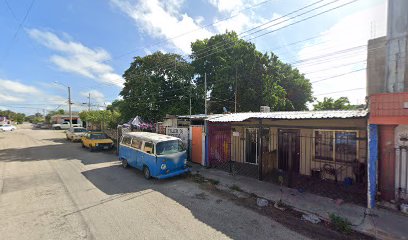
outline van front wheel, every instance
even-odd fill
[[[149,169],[146,165],[143,169],[143,172],[145,179],[150,179],[151,178],[151,174]]]
[[[128,163],[126,159],[122,159],[121,164],[122,162],[122,167],[125,168],[129,167],[128,166]]]

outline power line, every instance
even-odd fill
[[[361,71],[366,70],[366,68],[362,68],[362,69],[353,70],[353,71],[340,74],[333,76],[328,77],[314,81],[310,82],[311,83],[315,83],[332,79],[342,76],[347,75],[352,73]],[[166,97],[162,96],[155,96],[152,94],[150,95],[140,95],[132,99],[137,99],[141,100],[146,98],[147,97],[151,97],[155,99],[171,98],[173,97],[171,96]],[[172,96],[174,97],[176,97],[172,99],[176,99],[182,96],[184,95],[182,95],[180,96]],[[213,81],[212,83],[220,82],[223,80],[219,80],[217,81]],[[175,89],[172,91],[179,90],[183,90],[183,88],[178,88],[180,89]],[[391,61],[395,61],[398,59],[395,59]],[[337,66],[333,66],[334,69]],[[328,71],[326,70],[321,70],[324,71]]]
[[[240,36],[243,40],[245,37],[249,36],[259,31],[262,31],[272,27],[291,20],[310,12],[323,7],[329,4],[331,4],[339,0],[334,1],[305,12],[289,18],[285,18],[293,14],[310,7],[314,5],[323,1],[324,0],[320,0],[311,4],[309,4],[301,8],[295,10],[280,17],[271,20],[267,22],[249,29],[245,31],[238,34],[236,35]],[[268,26],[257,31],[252,33],[249,33],[252,31],[266,25],[277,21],[281,19],[285,19],[284,20],[275,24]],[[208,47],[207,47],[196,53],[197,56],[204,54],[205,50],[207,52],[213,50]],[[219,42],[214,45],[212,45],[211,48],[217,47],[223,47],[229,43],[221,43]],[[244,35],[242,34],[247,33],[249,34]]]
[[[125,56],[131,54],[137,50],[141,50],[139,49],[154,47],[166,42],[170,42],[170,41],[181,37],[200,30],[203,29],[207,29],[208,27],[216,25],[220,23],[236,17],[240,14],[236,14],[216,21],[210,24],[204,25],[190,31],[168,38],[165,39],[152,44],[146,47],[140,47],[135,49],[116,56],[115,59],[117,59]],[[274,1],[272,0],[268,0],[261,2],[242,9],[236,12],[240,13],[260,6],[269,2]],[[105,61],[111,61],[112,59],[108,60]]]
[[[305,62],[313,60],[316,60],[320,58],[325,58],[329,56],[334,56],[338,54],[342,54],[350,52],[350,50],[355,51],[366,45],[361,45],[363,46],[354,46],[347,49],[343,49],[339,51],[329,53],[308,59],[300,60],[304,62]],[[190,86],[184,86],[184,87],[168,90],[165,91],[167,92],[180,91]],[[154,94],[150,94],[148,95],[144,95],[140,96],[140,99],[147,96],[155,96]],[[216,81],[212,81],[211,83],[215,83],[223,81],[224,80],[220,80]],[[372,51],[378,48],[372,48],[367,51]],[[326,80],[326,79],[319,79],[321,80],[317,80],[316,82]],[[331,61],[339,59],[339,57],[337,57],[333,59]],[[327,79],[329,79],[339,76],[332,76]],[[324,63],[331,62],[326,59],[324,62],[326,62]],[[290,65],[294,63],[286,63],[286,64]],[[358,71],[361,71],[365,69],[362,69]],[[340,57],[343,59],[344,59],[344,57]],[[356,56],[354,53],[353,56]],[[323,71],[327,71],[325,70],[320,70]],[[295,62],[299,62],[301,61],[297,61]],[[314,71],[317,72],[319,71]],[[315,82],[310,82],[313,83]]]
[[[338,68],[346,66],[354,65],[362,63],[366,63],[367,62],[366,60],[362,60],[362,61],[353,62],[353,63],[342,64],[340,65],[332,66],[329,68],[322,69],[315,71],[309,72],[305,72],[301,74],[307,75],[316,73],[321,72],[322,72],[333,69],[334,68]]]
[[[302,19],[270,31],[261,34],[248,39],[244,39],[244,37],[251,35],[253,35],[253,33],[247,35],[243,37],[242,38],[247,41],[250,41],[266,35],[277,31],[310,19],[323,14],[345,6],[359,0],[355,0],[353,1],[327,10],[308,17]],[[262,29],[262,31],[267,30],[267,29],[285,22],[290,21],[294,19],[299,16],[304,15],[304,12],[293,17],[284,20],[284,21],[277,23],[279,24],[274,24],[270,26],[268,26]],[[225,46],[229,44],[230,43],[225,43],[218,47],[225,47],[224,49],[228,49],[233,47],[236,45],[234,44],[230,44],[230,46],[226,47]],[[218,52],[218,51],[215,52],[202,57],[199,57],[193,60],[195,60],[202,59],[212,55]],[[306,13],[310,12],[323,7],[327,5],[326,3],[325,5],[323,5],[308,11]],[[329,3],[330,4],[339,1],[337,0],[334,1]],[[281,18],[276,18],[278,19],[271,20],[274,21],[278,20]],[[283,16],[287,16],[292,14],[290,13],[286,15]],[[310,5],[309,5],[305,7],[312,6]],[[293,12],[297,12],[297,9],[296,11]],[[213,47],[215,46],[210,46]]]
[[[365,68],[360,69],[356,70],[341,74],[325,78],[310,82],[312,83],[316,83],[329,80],[335,78],[336,78],[347,75],[357,72],[359,72],[367,69]]]
[[[4,58],[6,58],[8,54],[12,44],[13,44],[19,32],[27,18],[36,0],[32,0],[22,20],[18,26],[13,36],[9,47],[7,49],[6,47],[6,52],[4,56]],[[8,3],[7,0],[6,0],[6,4],[14,17],[16,17],[15,16]]]
[[[314,15],[296,22],[282,27],[269,32],[268,33],[253,37],[251,40],[265,35],[269,33],[274,32],[281,29],[295,24],[306,20],[311,18],[322,14],[333,10],[344,6],[352,3],[353,2],[358,1],[356,0],[351,2],[350,2],[325,11]],[[322,1],[319,1],[312,4],[306,6],[300,9],[293,11],[293,12],[286,15],[285,16],[292,14],[301,10],[316,4]],[[110,85],[115,85],[119,82],[115,81],[112,81],[112,84],[110,83],[101,83],[103,84]],[[324,5],[314,9],[313,10],[315,10],[322,7],[328,5],[326,4]],[[213,53],[206,56],[200,57],[202,58],[207,57],[214,54],[215,53]],[[261,30],[264,30],[273,26],[275,26],[273,25],[271,26],[269,26]],[[272,22],[277,20],[280,18],[269,21]],[[303,14],[299,14],[299,15],[303,15],[306,13],[301,13]],[[246,31],[245,32],[251,31],[251,29]],[[336,2],[337,1],[334,1],[329,4]],[[154,68],[154,67],[150,69],[151,70],[155,69]],[[292,19],[296,17],[299,17],[297,16],[293,17],[292,18]],[[144,70],[146,71],[150,70],[148,69]],[[161,66],[156,66],[156,68],[159,67]],[[312,10],[308,11],[308,12],[312,11]],[[281,24],[282,22],[278,23]],[[254,30],[256,28],[255,26]],[[199,59],[194,59],[197,60]]]
[[[359,0],[354,0],[354,1],[329,9],[325,11],[306,18],[302,19],[298,21],[284,26],[280,28],[274,30],[249,39],[250,40],[252,40],[279,30],[293,25],[304,21],[312,18],[339,8],[357,1]],[[173,67],[173,63],[165,63],[168,65],[163,65],[163,64],[144,70],[147,71],[151,71],[160,67],[164,68],[168,68]],[[323,0],[321,0],[312,4],[306,5],[306,6],[291,12],[283,16],[288,16],[292,14],[321,2]],[[297,17],[305,14],[306,13],[302,13],[290,18],[283,21],[278,24],[280,24],[284,22],[289,21]],[[195,59],[196,60],[202,59],[212,55],[218,52],[219,51],[214,52],[205,56],[202,56]],[[213,51],[213,49],[209,49],[214,47],[215,45],[204,48],[201,52],[208,50]],[[323,7],[329,4],[325,4],[323,5],[308,11],[307,13]],[[224,47],[230,43],[221,43],[220,47]],[[273,25],[263,28],[262,31],[274,26],[276,25]],[[282,18],[281,16],[280,18],[274,19],[269,22],[270,23],[278,20]],[[330,4],[331,4],[338,1],[339,0],[336,0],[329,3]],[[246,33],[246,32],[250,31],[252,30],[250,29],[242,33]],[[226,48],[227,49],[233,47],[234,45],[231,46]],[[113,81],[111,82],[118,83],[117,81]],[[238,35],[242,35],[243,34],[241,33]],[[251,29],[253,29],[257,28],[255,27]],[[185,55],[183,55],[187,57],[189,56]],[[198,55],[200,54],[202,53],[198,53]]]
[[[9,11],[15,20],[18,21],[18,20],[14,12],[9,4],[8,0],[4,0],[5,3]]]
[[[326,95],[330,94],[339,93],[352,91],[366,89],[364,88],[353,88],[355,89],[350,89],[338,91],[325,93],[313,95],[316,96]]]

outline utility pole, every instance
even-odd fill
[[[68,85],[68,105],[69,109],[70,123],[70,127],[72,127],[72,118],[71,103],[71,89]]]
[[[205,94],[204,93],[205,100],[204,98],[205,102],[205,115],[207,115],[207,79],[206,74],[205,72],[204,86]]]
[[[88,111],[92,110],[91,109],[91,95],[89,91],[88,102]]]
[[[190,87],[189,91],[190,89],[189,96],[189,110],[190,120],[191,122],[192,107],[192,103],[191,96],[192,98],[191,94],[192,96],[191,82],[190,80]]]
[[[235,99],[234,101],[235,107],[235,114],[237,111],[237,65],[235,69],[236,70],[235,73],[236,73],[235,76],[235,95],[234,93],[235,97],[234,95]]]

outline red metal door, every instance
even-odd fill
[[[396,160],[394,141],[394,130],[397,125],[379,125],[379,149],[380,155],[378,171],[379,177],[379,190],[381,194],[381,199],[389,201],[395,199],[395,158]]]

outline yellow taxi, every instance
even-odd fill
[[[113,142],[105,133],[101,132],[88,132],[83,135],[81,139],[82,145],[83,148],[87,148],[91,151],[100,150],[109,150],[113,148],[114,144]]]

